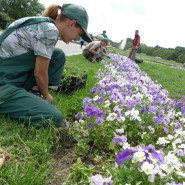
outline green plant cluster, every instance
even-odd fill
[[[69,65],[66,66],[64,70],[62,79],[61,83],[64,84],[70,84],[71,82],[71,77],[76,77],[80,79],[83,79],[81,78],[85,75],[87,75],[87,71],[81,69],[75,66],[69,64]]]

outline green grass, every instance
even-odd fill
[[[153,63],[145,62],[139,64],[141,70],[146,72],[153,80],[158,81],[158,83],[162,85],[163,87],[169,91],[171,97],[177,99],[182,99],[182,95],[183,97],[185,94],[185,71],[183,70],[173,68],[166,66]]]

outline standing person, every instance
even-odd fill
[[[80,46],[82,49],[82,45],[83,46],[85,41],[80,37]]]
[[[103,30],[103,33],[99,35],[98,36],[98,40],[103,40],[101,39],[106,38],[109,42],[109,39],[107,35],[106,34],[106,30]],[[105,47],[104,46],[103,52],[106,53],[107,52],[107,48]]]
[[[102,34],[99,35],[101,35],[105,38],[109,40],[109,39],[106,33],[106,29],[105,31],[104,29]]]
[[[103,39],[100,41],[95,41],[91,42],[84,48],[83,52],[83,56],[88,59],[88,60],[93,62],[97,62],[101,60],[103,56],[107,56],[105,52],[104,54],[103,48],[107,46],[108,44],[108,40],[104,38],[105,39]]]
[[[140,45],[140,39],[139,32],[137,29],[135,32],[135,36],[133,41],[131,50],[129,56],[129,57],[131,60],[135,60],[135,55],[137,51],[137,49]]]
[[[8,115],[9,117],[16,118],[20,121],[26,124],[30,124],[37,126],[47,125],[50,120],[57,126],[65,126],[66,122],[61,112],[52,104],[53,98],[48,89],[48,85],[59,86],[60,84],[65,62],[66,60],[64,52],[60,49],[55,47],[56,43],[60,39],[67,43],[73,40],[79,39],[81,37],[89,43],[91,40],[87,32],[88,20],[88,15],[85,9],[81,6],[73,4],[63,4],[63,6],[53,4],[46,10],[43,17],[30,17],[22,18],[10,24],[6,30],[0,35],[0,114]],[[28,91],[34,91],[37,90],[41,93],[42,97],[39,97]]]

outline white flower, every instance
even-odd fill
[[[130,116],[130,112],[132,111],[126,111],[125,114],[126,117]]]
[[[169,174],[173,171],[172,170],[169,165],[165,164],[161,164],[160,167],[165,173]],[[160,173],[159,172],[159,174],[160,174]]]
[[[133,117],[137,117],[139,115],[139,111],[134,109],[135,108],[133,108],[130,113],[131,116]]]
[[[171,135],[167,135],[167,138],[168,140],[172,140],[174,137]]]
[[[109,100],[106,100],[104,103],[106,104],[104,106],[105,108],[110,106],[110,104],[111,104]]]
[[[97,101],[100,97],[97,95],[92,99],[95,101]]]
[[[103,177],[101,175],[97,174],[97,175],[90,177],[90,185],[103,185],[104,181]]]
[[[181,118],[178,120],[182,123],[185,123],[185,118]]]
[[[152,171],[154,167],[154,165],[147,162],[144,162],[141,167],[141,170],[145,172],[146,175],[148,175],[152,174]]]
[[[124,129],[122,128],[120,129],[116,129],[116,132],[120,134],[124,133]]]
[[[107,121],[112,121],[116,119],[117,118],[117,114],[115,113],[109,113],[109,115],[107,117]]]
[[[155,175],[149,175],[148,177],[148,181],[153,183],[155,180]]]
[[[122,123],[124,122],[126,118],[122,116],[117,119],[117,120]]]
[[[185,178],[185,173],[181,171],[176,171],[176,174]]]
[[[178,139],[175,139],[174,143],[178,144],[176,143],[182,143],[182,140],[180,138],[176,138]]]
[[[111,183],[111,177],[105,178],[105,179],[101,176],[103,175],[97,174],[91,177],[90,178],[90,185],[105,185],[109,183]]]
[[[122,148],[125,149],[129,149],[130,148],[130,144],[128,142],[124,142],[126,143],[123,143]]]
[[[161,145],[169,143],[170,142],[166,140],[165,137],[159,137],[157,143],[157,144]]]
[[[145,153],[143,151],[139,150],[139,151],[134,153],[132,160],[132,163],[135,163],[144,161],[146,158]]]
[[[180,112],[178,112],[174,115],[177,117],[183,116],[182,115],[182,113]]]
[[[83,125],[84,121],[84,120],[80,119],[79,122],[80,123],[82,123]]]
[[[185,149],[185,144],[181,144],[180,146],[179,144],[179,148],[181,148]]]

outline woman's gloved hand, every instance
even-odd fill
[[[100,58],[103,56],[98,52],[94,52],[96,53],[94,54]]]

